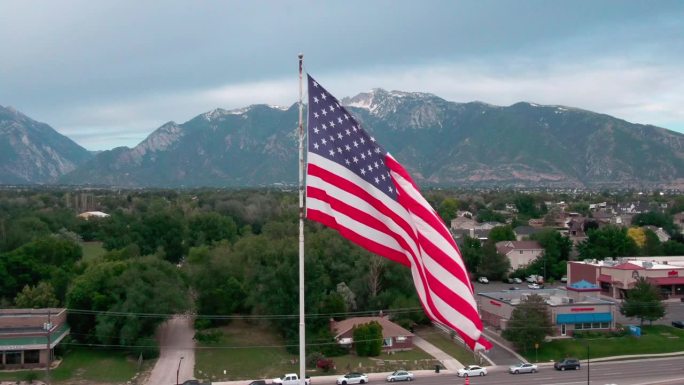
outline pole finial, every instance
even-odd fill
[[[304,57],[303,53],[299,53],[298,56],[298,57],[300,60],[303,59],[303,55]]]

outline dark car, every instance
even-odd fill
[[[684,321],[682,320],[678,320],[676,321],[672,321],[672,326],[676,328],[684,328]]]
[[[249,383],[249,385],[266,385],[266,381],[264,380],[254,380]]]
[[[211,385],[211,382],[200,382],[199,380],[193,379],[192,380],[188,380],[184,381],[181,385]]]
[[[566,358],[562,360],[555,363],[554,362],[554,367],[555,369],[563,371],[568,369],[579,370],[580,368],[580,363],[578,359],[574,358]]]

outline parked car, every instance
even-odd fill
[[[580,368],[580,363],[578,359],[574,358],[566,358],[562,360],[554,363],[554,368],[558,370],[565,371],[566,369],[570,369],[579,370]]]
[[[563,283],[567,283],[568,278],[566,277],[568,276],[565,276],[561,277],[560,281]]]
[[[360,384],[364,384],[368,382],[368,377],[366,374],[355,372],[351,372],[349,373],[337,378],[337,385]]]
[[[676,328],[684,328],[684,320],[675,320],[677,321],[672,321],[672,326]]]
[[[520,363],[509,367],[509,373],[513,374],[526,373],[536,373],[538,370],[538,366],[534,364],[528,363]]]
[[[459,377],[484,376],[487,374],[487,369],[483,367],[475,365],[470,365],[458,370],[457,375]]]
[[[266,385],[266,381],[264,380],[254,380],[249,383],[249,385]]]
[[[401,381],[412,381],[414,378],[414,374],[411,372],[403,370],[397,370],[392,373],[386,377],[386,381],[390,382]]]
[[[521,279],[516,277],[517,278],[513,278],[514,283],[519,284],[523,283],[522,282],[522,280]]]
[[[530,283],[532,284],[528,284],[528,288],[531,289],[542,289],[543,287],[543,285],[540,285],[536,283]]]
[[[478,282],[485,284],[488,284],[489,282],[488,278],[484,277],[479,277],[478,280]]]

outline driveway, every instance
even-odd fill
[[[185,380],[194,379],[195,353],[195,347],[193,323],[192,318],[184,315],[176,315],[171,319],[162,324],[159,328],[157,334],[160,346],[160,356],[155,365],[148,380],[146,382],[147,385],[170,385],[184,382]]]

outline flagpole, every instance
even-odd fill
[[[299,62],[299,157],[299,355],[300,385],[305,385],[306,379],[305,362],[306,364],[305,353],[305,319],[304,300],[305,296],[304,283],[304,220],[305,216],[304,203],[304,143],[303,114],[303,53],[298,54]]]

